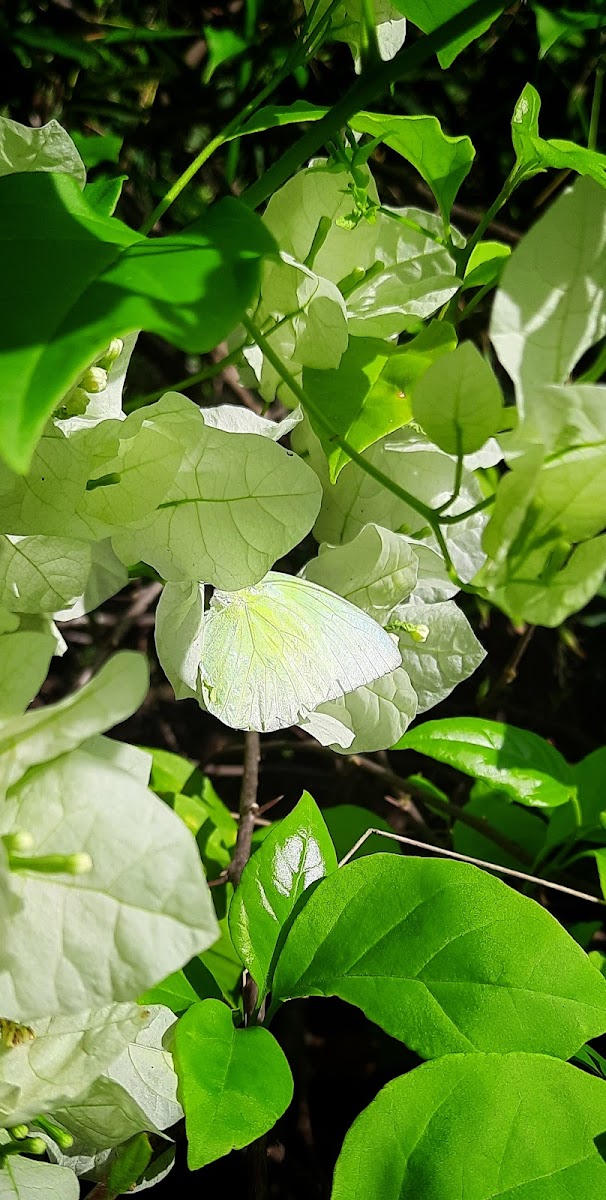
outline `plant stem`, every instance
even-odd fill
[[[228,869],[228,878],[235,887],[239,884],[242,873],[250,856],[252,840],[258,809],[257,799],[260,755],[260,733],[248,730],[245,734],[244,751],[244,771],[241,785],[239,823],[236,844],[233,858]]]
[[[600,114],[604,79],[604,67],[599,64],[596,68],[590,119],[590,124],[588,136],[588,148],[591,150],[596,150],[597,144]]]
[[[410,72],[415,71],[452,41],[468,32],[481,20],[499,14],[505,5],[497,0],[476,0],[430,33],[420,38],[389,61],[378,63],[364,72],[339,102],[276,161],[261,178],[244,192],[242,197],[252,208],[256,208],[280,187],[329,139],[355,115]]]
[[[415,793],[429,807],[472,828],[522,863],[531,863],[531,858],[522,847],[499,832],[481,818],[477,818],[448,801],[441,799],[433,793],[430,799],[426,792],[392,770],[362,755],[352,755],[349,761],[360,768],[401,792]]]
[[[207,366],[194,374],[165,386],[154,392],[138,395],[125,403],[124,410],[129,413],[139,408],[152,403],[164,396],[167,391],[179,391],[214,378],[226,368],[236,362],[247,343],[243,343],[221,359]]]
[[[468,261],[474,248],[481,240],[484,234],[496,215],[508,200],[521,180],[514,166],[504,184],[499,194],[482,219],[465,247],[464,260],[465,266]]]

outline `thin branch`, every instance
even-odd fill
[[[240,796],[240,811],[238,832],[234,854],[228,870],[229,879],[235,887],[239,884],[241,876],[250,856],[255,822],[259,812],[257,800],[260,753],[260,737],[256,731],[247,731],[245,735],[244,756],[244,768]]]
[[[525,882],[557,891],[584,901],[600,905],[606,904],[604,900],[595,896],[522,872],[487,861],[453,851],[402,835],[375,828],[371,828],[366,831],[339,863],[339,867],[344,866],[355,854],[371,835],[376,835],[436,854],[440,856],[468,863],[477,867],[512,877]]]
[[[499,676],[486,695],[481,704],[482,713],[489,711],[505,690],[516,679],[522,659],[532,639],[536,626],[528,624],[516,643],[514,650]]]

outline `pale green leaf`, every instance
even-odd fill
[[[516,386],[518,404],[523,416],[525,396],[538,384],[565,382],[575,364],[588,349],[606,334],[606,191],[590,179],[579,179],[572,189],[564,191],[524,237],[507,262],[492,310],[490,334],[498,356]]]
[[[391,639],[371,617],[340,597],[307,580],[272,572],[256,587],[233,593],[215,591],[205,621],[200,690],[205,707],[231,727],[269,731],[296,723],[319,704],[334,699],[397,668],[401,658]],[[241,669],[243,661],[248,665],[245,673]]]
[[[38,692],[46,677],[50,661],[55,651],[55,641],[51,634],[18,630],[0,635],[0,722],[21,716]]]
[[[389,1083],[356,1121],[346,1136],[336,1169],[331,1200],[401,1200],[405,1197],[435,1200],[485,1200],[489,1197],[521,1200],[601,1200],[606,1191],[606,1164],[595,1142],[606,1126],[606,1088],[603,1081],[545,1055],[518,1054],[454,1055],[424,1065]]]
[[[402,664],[418,697],[418,712],[422,713],[447,697],[458,684],[472,675],[485,657],[486,652],[476,637],[465,615],[453,601],[429,604],[414,601],[405,605],[398,605],[391,615],[387,628],[397,631]]]
[[[6,797],[0,810],[0,835],[22,831],[31,834],[33,855],[89,853],[93,869],[82,875],[50,874],[23,868],[11,873],[12,888],[20,908],[0,921],[0,940],[4,950],[0,966],[0,1012],[11,1018],[25,1020],[139,997],[144,991],[208,947],[219,934],[194,838],[181,819],[131,775],[79,749],[31,772]]]
[[[455,350],[436,360],[416,384],[413,396],[413,411],[415,419],[432,441],[448,454],[463,455],[479,450],[499,428],[503,405],[501,389],[489,365],[471,341],[460,344]]]
[[[117,654],[103,666],[95,677],[79,691],[54,704],[44,706],[6,722],[0,730],[0,790],[14,784],[29,768],[55,758],[76,747],[93,735],[104,731],[132,714],[143,700],[148,687],[148,670],[144,656],[128,651],[124,651]]]
[[[0,176],[21,172],[43,171],[58,172],[72,176],[82,188],[86,181],[86,170],[84,164],[72,139],[64,128],[54,119],[39,128],[31,128],[2,116],[0,120]]]
[[[316,517],[320,501],[320,488],[314,475],[303,462],[268,438],[252,434],[235,434],[205,425],[199,409],[179,393],[169,393],[153,407],[145,422],[163,425],[182,446],[183,457],[179,471],[157,511],[138,524],[136,529],[114,538],[114,549],[125,562],[144,561],[154,567],[165,580],[201,580],[222,588],[237,589],[258,582],[270,567],[304,537]]]
[[[387,623],[391,610],[410,595],[417,582],[418,560],[411,544],[400,535],[373,523],[363,527],[354,539],[339,546],[321,545],[318,557],[307,563],[302,572],[304,577],[340,595],[367,613],[383,626]]]
[[[274,1002],[302,996],[335,995],[361,1008],[368,1017],[424,1058],[471,1051],[527,1051],[567,1058],[606,1027],[606,979],[597,972],[578,945],[545,909],[484,871],[466,864],[436,859],[377,854],[352,862],[320,882],[294,920],[276,965],[272,991]]]
[[[303,418],[303,413],[299,407],[280,421],[274,421],[240,405],[222,404],[201,409],[201,414],[206,425],[232,433],[255,433],[278,441],[287,436],[292,430]]]
[[[53,1111],[53,1115],[76,1139],[78,1154],[94,1154],[125,1141],[139,1132],[163,1130],[177,1123],[184,1115],[176,1097],[177,1081],[170,1052],[163,1044],[173,1036],[175,1015],[167,1009],[157,1006],[148,1011],[149,1018],[144,1027],[129,1039],[128,1043],[90,1087],[71,1103]]]
[[[197,583],[166,583],[156,609],[155,640],[159,661],[172,687],[177,700],[197,697],[198,679],[204,636],[204,585]]]
[[[206,1000],[188,1010],[177,1024],[173,1051],[179,1082],[179,1098],[185,1111],[189,1168],[195,1170],[227,1154],[233,1149],[240,1149],[270,1130],[292,1100],[293,1085],[291,1072],[283,1052],[269,1030],[257,1025],[235,1029],[228,1006],[214,1000]]]
[[[368,753],[387,748],[402,737],[418,710],[418,699],[407,671],[402,666],[368,685],[362,686],[340,698],[320,705],[299,724],[321,743],[340,753]]]
[[[83,591],[68,608],[54,613],[55,619],[59,621],[69,621],[94,610],[125,587],[128,581],[128,573],[123,563],[118,559],[113,550],[109,538],[101,541],[89,543],[91,566]]]
[[[21,1155],[9,1155],[0,1169],[0,1200],[79,1200],[79,1186],[77,1176],[68,1168],[27,1158]]]
[[[83,592],[91,571],[91,543],[74,541],[55,537],[36,536],[14,537],[0,534],[0,604],[17,612],[52,613],[68,606]]]
[[[41,1112],[52,1110],[84,1093],[91,1083],[115,1060],[148,1020],[147,1012],[135,1004],[114,1004],[103,1008],[38,1019],[32,1025],[33,1037],[27,1036],[17,1045],[0,1045],[0,1122],[5,1126],[30,1122]]]

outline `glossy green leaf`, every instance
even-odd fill
[[[362,451],[384,436],[407,424],[412,418],[411,394],[413,387],[428,368],[456,345],[456,336],[452,327],[446,323],[435,322],[401,349],[374,338],[359,337],[353,338],[338,367],[332,370],[304,369],[303,386],[310,398],[330,420],[331,432],[311,414],[310,421],[320,439],[328,459],[331,482],[335,481],[343,467],[350,461],[348,453],[335,444],[333,434],[338,433],[358,451]]]
[[[145,992],[139,999],[141,1005],[162,1005],[178,1016],[200,1000],[210,998],[221,999],[222,993],[210,971],[198,957],[194,959],[183,969],[172,973],[163,981]]]
[[[217,29],[212,26],[204,26],[204,35],[207,47],[207,55],[203,77],[203,83],[208,84],[214,74],[222,65],[233,61],[247,51],[248,45],[246,41],[237,31],[227,27],[223,29]]]
[[[230,905],[229,922],[233,942],[259,989],[261,998],[271,986],[271,966],[281,934],[297,908],[302,896],[310,886],[336,869],[337,863],[334,847],[321,813],[311,796],[306,791],[291,812],[274,826],[259,849],[248,862]]]
[[[122,188],[128,177],[124,175],[118,176],[101,176],[92,182],[87,184],[85,188],[85,196],[90,206],[102,217],[111,217],[114,213],[122,192]]]
[[[143,1175],[150,1162],[153,1153],[151,1144],[146,1134],[142,1132],[135,1135],[121,1147],[109,1170],[107,1184],[109,1193],[118,1196],[127,1193],[135,1188],[137,1183]]]
[[[259,1026],[235,1029],[229,1009],[218,1001],[208,1000],[190,1008],[177,1024],[174,1041],[174,1059],[179,1081],[179,1097],[185,1111],[189,1168],[194,1171],[236,1149],[242,1148],[271,1129],[290,1103],[293,1089],[292,1076],[285,1056],[270,1032]]]
[[[413,400],[414,419],[421,425],[428,437],[446,453],[458,455],[470,454],[480,449],[499,428],[503,404],[502,393],[496,378],[490,366],[471,341],[461,344],[453,351],[434,362],[415,386]]]
[[[99,134],[95,133],[91,135],[76,131],[70,135],[86,167],[91,169],[103,163],[117,164],[123,144],[123,138],[116,134],[112,133]]]
[[[66,176],[34,172],[0,179],[0,209],[4,241],[3,259],[6,301],[0,311],[5,349],[0,377],[3,395],[0,424],[5,458],[16,470],[25,471],[47,418],[110,340],[145,327],[173,341],[183,349],[201,351],[215,346],[233,327],[257,287],[260,261],[274,247],[258,219],[234,199],[223,201],[191,227],[175,237],[147,240],[113,218],[102,218],[87,202],[75,181]],[[30,333],[32,293],[37,296],[36,339],[33,344]],[[32,237],[39,241],[36,255],[28,252]]]
[[[368,36],[366,25],[368,10],[375,26],[379,55],[384,61],[393,58],[404,42],[407,23],[401,18],[397,5],[390,0],[371,0],[370,9],[366,9],[362,0],[342,0],[331,12],[326,38],[347,43],[351,49],[357,72],[361,69],[363,51],[367,44]],[[308,13],[314,12],[315,22],[319,22],[329,9],[330,0],[321,0],[315,7],[312,0],[305,0],[305,8]]]
[[[511,247],[501,242],[486,240],[475,246],[466,265],[463,286],[464,290],[471,288],[496,284],[502,273],[506,261],[511,253]]]
[[[378,138],[412,164],[431,189],[438,203],[444,222],[448,225],[451,208],[460,187],[470,170],[475,156],[473,144],[467,136],[450,137],[444,133],[438,120],[433,116],[403,116],[362,112],[352,119],[352,126],[355,130]]]
[[[320,883],[294,921],[276,965],[273,987],[274,1002],[301,996],[333,995],[356,1005],[389,1034],[400,1039],[423,1058],[471,1051],[532,1051],[567,1058],[585,1041],[606,1029],[606,981],[588,961],[583,951],[546,910],[480,869],[453,861],[378,854],[350,863]]]
[[[347,1135],[336,1168],[331,1200],[403,1200],[404,1196],[435,1200],[485,1200],[489,1197],[511,1197],[517,1200],[601,1200],[606,1188],[606,1165],[594,1141],[606,1127],[606,1087],[603,1081],[547,1056],[530,1054],[455,1055],[422,1066],[388,1084],[356,1121]]]
[[[465,47],[487,30],[495,19],[506,6],[503,0],[496,0],[492,3],[488,2],[483,5],[474,4],[474,0],[431,0],[431,4],[425,0],[393,0],[399,11],[425,33],[430,33],[448,21],[469,9],[478,9],[477,18],[466,32],[453,37],[446,47],[437,54],[442,68],[448,67]]]
[[[507,794],[520,803],[539,808],[552,808],[568,802],[574,786],[573,772],[562,756],[551,744],[530,731],[481,718],[450,718],[443,720],[427,722],[406,734],[396,748],[415,750],[476,778]]]
[[[318,557],[309,561],[303,569],[304,577],[340,595],[369,614],[384,627],[394,606],[407,598],[416,586],[418,560],[410,544],[399,535],[372,523],[363,527],[357,537],[340,546],[321,545]]]

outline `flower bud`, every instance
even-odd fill
[[[80,381],[80,387],[90,394],[97,394],[103,392],[107,385],[107,372],[102,366],[92,366],[85,372]]]
[[[108,371],[121,354],[124,347],[123,341],[118,338],[113,338],[109,346],[98,359],[98,366]]]
[[[81,852],[68,855],[53,854],[38,856],[17,855],[9,852],[9,866],[12,871],[19,870],[27,870],[45,874],[59,874],[82,875],[91,871],[93,864],[90,855],[85,852]]]

